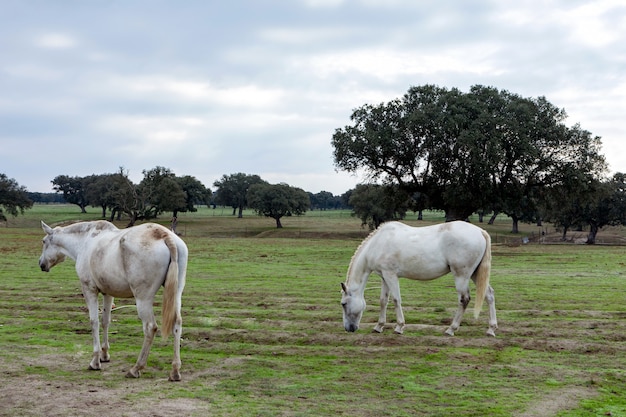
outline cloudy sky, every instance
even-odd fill
[[[429,84],[466,91],[475,84],[492,86],[528,97],[543,96],[569,114],[568,125],[576,124],[600,137],[611,171],[626,171],[626,7],[622,0],[579,1],[575,0],[462,1],[442,0],[226,0],[90,0],[0,0],[0,171],[32,191],[51,192],[51,180],[58,175],[82,176],[116,172],[122,166],[136,183],[142,179],[142,171],[162,165],[180,176],[192,175],[209,187],[223,175],[237,173],[257,174],[271,183],[285,182],[314,193],[324,190],[340,195],[364,179],[334,169],[331,140],[334,130],[349,124],[352,110],[366,103],[377,104],[402,96],[411,86]]]

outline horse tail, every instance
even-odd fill
[[[179,283],[178,249],[176,243],[169,233],[165,236],[164,241],[170,252],[170,261],[165,279],[164,286],[162,309],[162,329],[161,334],[165,340],[171,333],[177,320],[181,319],[179,312],[180,308],[177,295]]]
[[[489,234],[485,230],[481,230],[484,238],[486,247],[481,261],[474,273],[473,276],[477,289],[477,298],[475,304],[474,315],[475,319],[479,316],[486,293],[489,286],[491,266],[491,239]]]

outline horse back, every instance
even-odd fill
[[[132,228],[111,230],[101,233],[90,242],[88,265],[89,277],[101,292],[122,298],[137,297],[136,289],[141,287],[143,291],[155,293],[165,280],[166,275],[171,258],[171,252],[166,243],[166,239],[180,239],[165,227],[152,223],[146,223]]]
[[[368,256],[371,269],[378,272],[386,269],[395,271],[398,276],[415,279],[425,280],[437,278],[453,270],[465,269],[473,271],[479,264],[484,254],[486,245],[480,228],[466,222],[459,221],[421,227],[414,227],[398,222],[385,223],[374,235],[368,245]]]

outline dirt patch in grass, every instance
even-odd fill
[[[160,381],[131,381],[118,388],[110,388],[102,385],[102,381],[86,384],[62,380],[55,382],[48,381],[36,375],[25,375],[13,379],[11,384],[3,384],[0,388],[0,395],[3,399],[3,406],[0,415],[13,416],[60,416],[58,417],[110,415],[146,417],[161,416],[184,416],[199,415],[207,410],[206,404],[202,401],[191,398],[133,398],[133,396],[144,392],[151,385],[164,383]]]
[[[597,391],[589,388],[581,387],[569,387],[557,390],[546,395],[538,401],[535,402],[523,412],[513,415],[516,417],[549,417],[554,416],[563,411],[576,408],[581,400],[592,398],[597,396]]]

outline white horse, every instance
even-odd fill
[[[46,234],[43,240],[43,251],[39,261],[40,268],[46,272],[68,257],[75,261],[76,269],[89,312],[93,341],[93,356],[89,366],[90,370],[101,370],[101,362],[110,362],[108,335],[113,297],[135,298],[138,314],[143,323],[144,341],[137,362],[125,376],[137,378],[146,364],[151,345],[158,328],[154,317],[153,302],[158,289],[164,285],[162,312],[162,335],[164,339],[172,332],[174,336],[174,356],[169,381],[180,381],[180,341],[182,329],[181,301],[186,275],[188,252],[187,246],[179,237],[161,225],[149,223],[122,230],[107,221],[82,222],[63,227],[51,228],[42,221],[42,227]],[[103,293],[103,311],[102,315],[103,341],[100,345],[99,330],[99,312],[98,299],[99,293]]]
[[[373,331],[382,332],[386,322],[386,310],[390,294],[395,304],[396,320],[395,333],[402,334],[405,323],[401,303],[400,291],[398,278],[403,277],[418,280],[432,280],[451,272],[454,277],[458,298],[458,309],[446,334],[453,336],[460,325],[462,317],[470,300],[469,281],[471,277],[477,287],[477,299],[475,305],[475,317],[477,318],[481,310],[483,299],[487,300],[489,307],[489,328],[486,333],[494,337],[497,326],[494,291],[489,284],[491,264],[491,240],[489,234],[480,228],[465,222],[457,221],[426,227],[413,227],[397,222],[386,223],[367,237],[358,248],[352,258],[345,283],[341,283],[342,295],[343,318],[345,330],[351,332],[358,330],[361,318],[366,306],[364,291],[369,276],[373,271],[382,277],[382,286],[380,300],[380,317]]]

